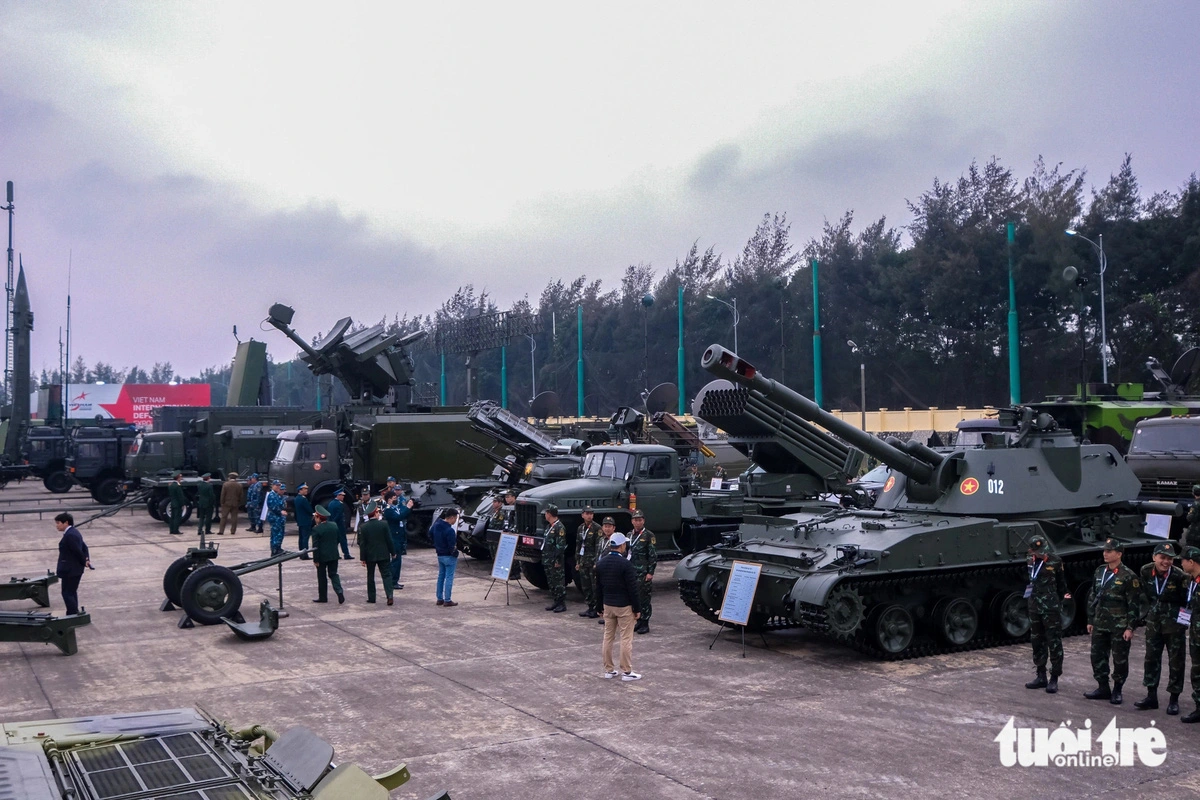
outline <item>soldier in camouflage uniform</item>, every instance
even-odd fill
[[[1192,488],[1193,502],[1186,515],[1186,521],[1187,525],[1183,539],[1183,544],[1187,546],[1200,547],[1200,484],[1194,484]]]
[[[249,528],[251,532],[262,532],[261,521],[261,513],[265,486],[259,479],[258,473],[250,474],[249,483],[246,490],[246,508],[250,524]]]
[[[636,510],[632,516],[633,529],[629,536],[629,556],[637,578],[640,596],[639,601],[641,615],[635,627],[635,633],[644,634],[649,632],[649,621],[651,616],[652,582],[657,563],[656,541],[653,533],[645,528],[644,513]]]
[[[1031,622],[1031,639],[1034,665],[1038,674],[1035,680],[1024,684],[1027,689],[1044,688],[1047,693],[1056,693],[1063,662],[1061,601],[1072,597],[1067,590],[1065,571],[1060,557],[1053,552],[1051,544],[1044,535],[1039,534],[1030,539],[1027,565],[1029,580],[1025,593],[1028,600],[1028,610]],[[1047,681],[1047,659],[1050,665],[1050,677]]]
[[[1091,636],[1091,657],[1093,672],[1099,688],[1085,694],[1086,699],[1108,699],[1113,705],[1123,702],[1122,687],[1128,673],[1128,659],[1134,627],[1141,615],[1141,607],[1144,596],[1138,576],[1121,562],[1124,546],[1118,539],[1110,538],[1105,541],[1103,556],[1105,563],[1096,569],[1092,581],[1088,606],[1088,631]],[[1110,652],[1112,659],[1112,688],[1108,687]]]
[[[542,562],[548,583],[548,589],[552,596],[552,602],[545,610],[560,613],[566,611],[565,600],[565,571],[566,559],[565,554],[567,545],[565,528],[559,518],[557,506],[552,504],[545,507],[544,516],[549,527],[545,536],[542,551]]]
[[[601,526],[594,521],[594,510],[589,506],[582,510],[582,522],[577,531],[577,540],[579,547],[576,565],[581,589],[588,608],[578,614],[583,617],[598,618],[595,587],[595,569],[597,556],[601,554],[600,543],[603,536]]]
[[[1146,648],[1144,666],[1144,684],[1148,690],[1147,697],[1133,704],[1138,710],[1159,709],[1157,691],[1160,680],[1162,655],[1165,647],[1168,657],[1169,675],[1167,688],[1169,699],[1166,714],[1179,715],[1178,699],[1183,687],[1186,652],[1186,628],[1176,622],[1179,610],[1186,602],[1185,574],[1173,564],[1176,553],[1175,543],[1163,542],[1156,546],[1153,553],[1153,562],[1143,566],[1140,571],[1140,578],[1145,595],[1143,602],[1143,620],[1146,626]]]
[[[1185,605],[1179,609],[1177,621],[1188,629],[1189,648],[1191,660],[1191,674],[1192,698],[1196,709],[1181,718],[1181,722],[1188,723],[1200,722],[1200,548],[1189,546],[1182,551],[1181,565],[1186,577]]]
[[[286,498],[284,494],[286,486],[274,479],[271,483],[271,489],[266,495],[264,501],[268,510],[267,521],[270,526],[270,547],[272,556],[282,553],[285,533]]]

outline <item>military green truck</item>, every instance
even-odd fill
[[[184,513],[185,519],[190,515],[201,473],[211,473],[218,482],[229,472],[236,471],[242,479],[255,472],[266,474],[275,451],[277,438],[282,431],[308,428],[316,412],[293,407],[232,406],[228,407],[166,407],[154,411],[154,430],[137,434],[124,458],[126,491],[147,490],[147,508],[152,517],[163,522],[166,518],[169,501],[167,488],[176,472],[184,473],[184,488],[188,503]]]
[[[69,433],[58,425],[35,425],[28,430],[22,452],[22,457],[32,468],[34,476],[41,478],[46,489],[56,494],[69,492],[74,484],[67,467],[66,461],[69,450]]]
[[[1143,419],[1135,426],[1126,460],[1141,484],[1139,499],[1182,503],[1187,510],[1193,502],[1191,487],[1200,483],[1200,416],[1173,416],[1161,418]],[[1179,539],[1185,526],[1185,514],[1171,519],[1170,537]]]
[[[68,455],[66,459],[67,470],[72,480],[88,490],[96,502],[106,505],[118,504],[126,497],[124,458],[139,433],[136,427],[122,422],[74,428],[71,432]]]

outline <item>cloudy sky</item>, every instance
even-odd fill
[[[765,212],[787,212],[799,243],[850,208],[861,223],[885,214],[895,225],[909,222],[903,201],[993,155],[1024,176],[1037,156],[1089,170],[1090,181],[1103,184],[1128,150],[1145,193],[1176,188],[1197,169],[1200,2],[963,2],[393,3],[381,2],[3,3],[0,12],[0,179],[16,182],[15,249],[23,255],[35,309],[34,369],[56,366],[71,264],[73,352],[124,367],[169,360],[184,376],[230,359],[233,327],[269,342],[277,359],[290,357],[295,347],[257,327],[275,300],[295,306],[297,327],[309,337],[347,314],[364,321],[431,312],[460,284],[492,292],[502,307],[527,294],[535,299],[549,278],[586,274],[613,283],[631,262],[669,269],[694,241],[734,256]]]

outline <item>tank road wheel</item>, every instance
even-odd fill
[[[240,579],[230,570],[223,566],[209,563],[196,569],[184,582],[181,589],[181,605],[190,618],[196,622],[207,625],[219,624],[222,617],[230,616],[239,609],[243,596],[243,589]]]
[[[829,632],[839,638],[846,638],[852,635],[861,625],[865,616],[865,605],[860,595],[854,588],[843,586],[835,589],[828,597],[825,604],[825,614]]]
[[[700,598],[705,605],[716,614],[722,608],[726,585],[725,581],[720,573],[712,572],[704,577],[700,583]]]
[[[187,578],[199,567],[207,563],[185,556],[177,559],[167,568],[163,578],[163,590],[165,595],[173,604],[182,606],[181,593],[182,587]]]
[[[933,618],[939,638],[947,644],[953,646],[963,646],[974,638],[978,630],[978,613],[970,601],[965,596],[941,599],[934,608]]]
[[[529,582],[532,585],[539,589],[548,590],[549,583],[542,563],[521,562],[523,575]]]
[[[992,602],[993,614],[998,632],[1003,636],[1012,639],[1018,639],[1029,633],[1031,626],[1031,622],[1028,612],[1028,602],[1024,597],[1022,592],[1014,591],[1000,594]]]
[[[62,471],[57,471],[49,474],[43,480],[44,487],[49,491],[56,494],[60,494],[69,492],[73,485],[73,481],[67,473]]]
[[[887,655],[900,655],[911,645],[914,635],[914,625],[912,617],[908,610],[899,605],[889,605],[876,612],[872,633],[876,645]]]
[[[119,480],[113,476],[102,481],[92,489],[91,493],[94,500],[103,505],[115,505],[121,502],[125,499],[125,493]]]

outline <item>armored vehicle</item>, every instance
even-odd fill
[[[374,777],[353,763],[334,763],[334,748],[306,727],[294,727],[280,734],[262,724],[237,728],[198,709],[177,709],[0,724],[0,797],[28,800],[130,800],[153,797],[162,800],[230,800],[248,798],[263,800],[387,800],[391,791],[411,778],[405,764]]]
[[[979,446],[934,450],[918,442],[883,441],[825,412],[812,401],[759,373],[755,367],[716,344],[706,350],[701,365],[717,376],[734,382],[750,401],[770,400],[819,425],[893,469],[872,509],[804,511],[779,517],[751,517],[721,543],[681,560],[675,571],[683,601],[701,616],[716,622],[734,562],[761,564],[761,575],[754,597],[749,627],[802,625],[879,657],[901,658],[1008,643],[1027,636],[1030,626],[1023,589],[1027,580],[1024,564],[1031,536],[1046,535],[1064,561],[1073,597],[1086,598],[1091,574],[1101,560],[1102,543],[1110,536],[1126,542],[1125,561],[1135,568],[1147,558],[1158,539],[1145,535],[1145,512],[1178,513],[1178,505],[1138,502],[1139,481],[1112,445],[1082,445],[1048,416],[1026,408],[1004,411],[999,428],[1015,425],[1017,430]],[[1063,603],[1064,628],[1078,629],[1084,617],[1073,600]]]
[[[1136,424],[1143,419],[1200,414],[1200,395],[1196,395],[1196,386],[1200,379],[1200,348],[1191,348],[1177,360],[1169,373],[1152,357],[1146,364],[1147,369],[1160,386],[1159,390],[1147,391],[1143,383],[1087,384],[1073,395],[1050,397],[1043,401],[1031,404],[1035,411],[1048,413],[1063,427],[1068,428],[1085,443],[1111,444],[1123,455],[1127,452]]]

